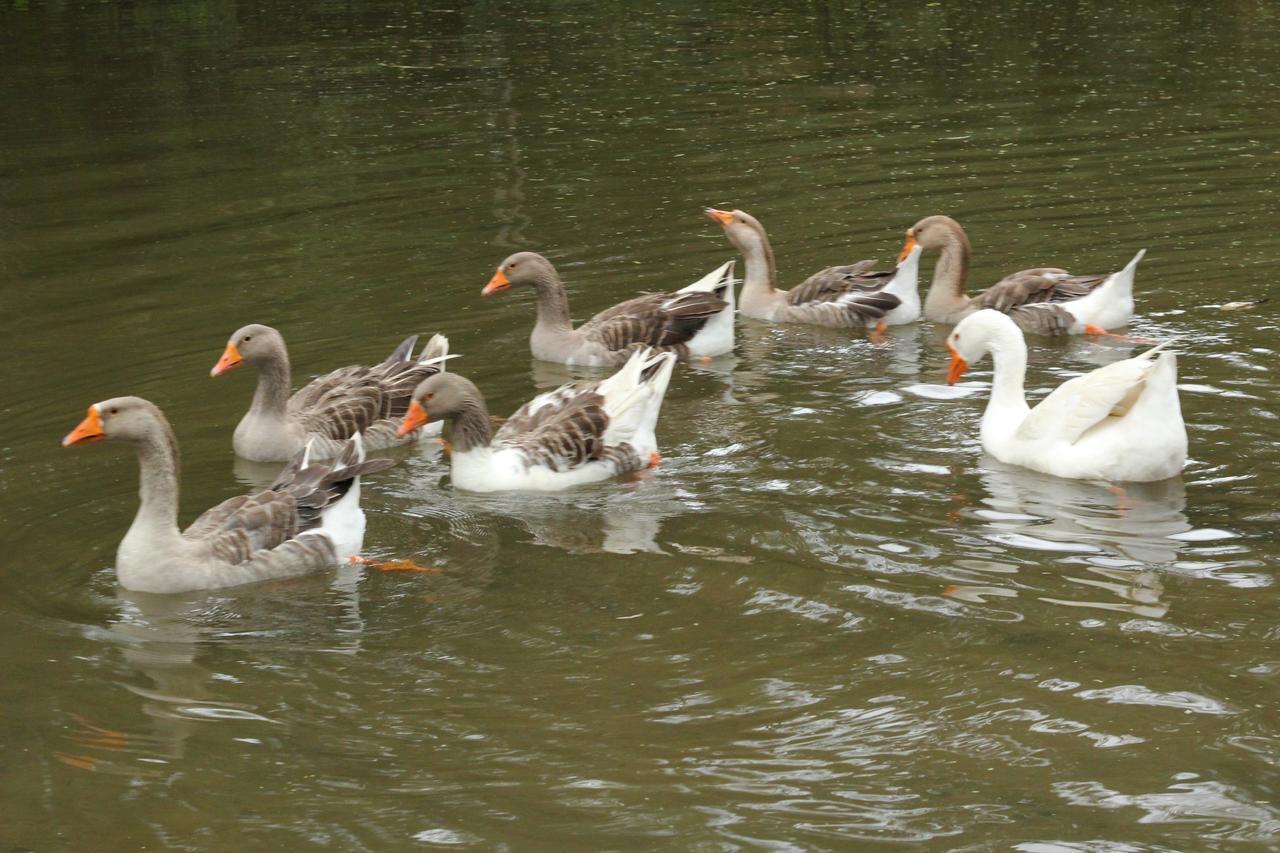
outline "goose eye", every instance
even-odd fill
[[[426,401],[430,401],[434,398],[434,394],[432,393],[427,393],[424,397],[425,402]]]
[[[507,264],[507,269],[513,269],[517,265],[513,262]]]
[[[113,415],[119,414],[118,413],[118,408],[113,407],[108,410],[108,414]]]

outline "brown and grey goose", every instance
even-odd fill
[[[360,550],[366,521],[359,504],[359,476],[380,471],[395,463],[387,459],[364,461],[359,434],[345,443],[333,463],[315,464],[303,450],[286,466],[269,489],[252,495],[235,497],[210,508],[182,532],[177,525],[179,482],[179,452],[173,432],[162,412],[147,400],[132,396],[109,399],[90,406],[85,419],[61,442],[67,446],[103,440],[124,442],[135,449],[140,467],[140,505],[131,526],[118,547],[116,571],[120,585],[132,590],[165,593],[217,588],[301,574],[328,567]]]
[[[386,360],[375,366],[350,366],[321,375],[291,395],[290,359],[282,336],[275,328],[255,323],[235,331],[210,375],[216,376],[245,365],[258,367],[258,383],[251,407],[239,423],[232,438],[235,452],[243,458],[261,462],[286,461],[310,444],[312,459],[329,458],[339,452],[356,432],[362,433],[366,450],[379,450],[413,440],[397,437],[396,429],[417,383],[441,370],[449,356],[447,338],[435,334],[416,358],[411,354],[418,336],[407,337]]]
[[[739,310],[746,316],[772,322],[809,324],[840,328],[867,327],[877,338],[887,326],[913,322],[919,317],[920,307],[917,284],[918,253],[904,253],[895,272],[874,271],[875,260],[865,260],[849,265],[829,267],[814,274],[791,290],[779,290],[773,251],[764,227],[756,218],[741,210],[727,211],[708,207],[703,213],[723,227],[726,236],[744,256],[746,266]]]
[[[518,252],[504,259],[482,292],[485,296],[516,286],[529,286],[536,292],[536,322],[530,337],[530,350],[536,359],[572,365],[607,367],[624,364],[638,348],[673,352],[680,358],[710,358],[731,352],[734,344],[733,261],[729,261],[696,282],[672,293],[649,293],[604,310],[575,329],[572,324],[565,287],[553,263],[535,252]]]
[[[1141,249],[1122,270],[1110,274],[1073,275],[1060,268],[1033,268],[1010,274],[986,290],[971,296],[966,295],[965,288],[972,256],[970,242],[963,228],[956,220],[944,215],[933,215],[922,219],[907,230],[902,255],[919,248],[940,253],[924,305],[924,318],[935,322],[954,323],[979,310],[989,308],[1008,314],[1024,333],[1040,335],[1082,334],[1107,334],[1106,330],[1125,325],[1134,316],[1133,281],[1136,267],[1146,252]]]
[[[515,412],[494,434],[484,398],[472,382],[455,374],[438,374],[420,383],[400,429],[404,434],[436,420],[452,420],[451,475],[455,487],[480,492],[515,490],[555,491],[656,465],[659,458],[655,426],[676,358],[674,352],[636,351],[615,375],[601,381],[566,385],[538,396]]]

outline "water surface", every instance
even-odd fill
[[[238,4],[11,2],[0,9],[0,268],[4,341],[0,561],[0,845],[48,849],[332,847],[815,849],[903,841],[950,849],[1151,850],[1274,845],[1280,834],[1274,573],[1278,445],[1275,303],[1234,314],[1210,306],[1275,290],[1280,18],[1265,2],[1209,3],[1171,13],[1168,5],[797,3],[484,3]],[[740,324],[736,355],[676,375],[659,429],[665,461],[655,474],[547,498],[456,493],[434,445],[403,452],[404,463],[367,483],[368,551],[440,567],[432,574],[339,573],[195,596],[134,595],[116,587],[111,562],[135,506],[136,465],[120,447],[58,448],[88,403],[126,392],[146,396],[170,413],[184,454],[184,519],[272,473],[232,460],[229,434],[252,394],[250,376],[206,377],[230,332],[249,321],[275,324],[288,339],[297,377],[384,357],[405,334],[444,331],[498,414],[571,376],[529,359],[530,295],[478,296],[494,265],[515,248],[544,251],[561,267],[578,318],[638,292],[688,283],[732,255],[703,206],[741,206],[770,227],[784,286],[825,265],[896,254],[904,228],[927,213],[951,213],[970,229],[977,285],[1030,265],[1106,272],[1147,247],[1138,275],[1141,334],[1176,335],[1192,458],[1180,480],[1126,490],[1046,478],[985,458],[976,440],[990,363],[947,390],[942,327],[900,327],[881,348],[852,333]],[[1037,396],[1069,376],[1131,353],[1124,344],[1035,341],[1028,384]]]

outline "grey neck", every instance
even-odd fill
[[[476,448],[489,446],[492,436],[490,416],[483,400],[475,395],[468,395],[458,409],[452,416],[452,428],[451,439],[454,453],[465,453]]]
[[[949,238],[943,245],[934,272],[930,287],[926,297],[924,309],[926,318],[933,321],[954,322],[969,308],[969,297],[964,293],[971,260],[971,248],[967,236],[962,229],[957,228],[950,233]]]
[[[746,266],[740,303],[743,312],[749,315],[757,314],[758,310],[772,303],[777,293],[775,259],[768,237],[764,232],[752,230],[753,239],[747,239],[740,248],[743,254]]]
[[[271,358],[259,365],[259,375],[254,397],[248,416],[257,419],[285,419],[290,392],[291,371],[288,353],[282,347],[276,352],[272,353]]]
[[[146,536],[148,541],[158,546],[168,540],[177,541],[180,535],[177,527],[179,458],[175,442],[167,426],[163,424],[135,444],[140,470],[139,507],[130,532]]]
[[[537,271],[532,283],[536,294],[537,318],[533,334],[560,334],[573,331],[567,295],[562,282],[553,268]]]

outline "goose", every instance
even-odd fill
[[[971,259],[970,241],[961,225],[949,216],[936,215],[923,218],[907,230],[900,258],[919,248],[941,252],[924,303],[924,316],[929,321],[953,324],[980,309],[989,308],[1009,314],[1025,333],[1049,336],[1066,334],[1113,335],[1106,330],[1126,325],[1134,314],[1133,283],[1136,267],[1146,253],[1142,248],[1123,269],[1115,273],[1077,276],[1057,268],[1033,268],[1010,274],[986,290],[971,297],[964,292]]]
[[[740,312],[747,317],[781,323],[801,323],[841,328],[863,326],[871,330],[874,339],[879,339],[887,326],[914,322],[921,315],[917,279],[919,252],[905,252],[894,272],[875,272],[875,260],[864,260],[851,265],[831,267],[817,272],[789,291],[777,289],[774,255],[765,229],[757,219],[744,211],[705,208],[705,215],[722,226],[726,236],[745,257],[745,270]]]
[[[411,391],[423,379],[443,369],[448,355],[448,339],[441,335],[433,336],[416,359],[411,355],[418,336],[407,337],[385,361],[373,367],[350,366],[319,376],[290,396],[291,377],[289,356],[282,336],[275,328],[255,323],[238,329],[230,338],[220,359],[209,373],[215,377],[248,364],[259,369],[257,388],[251,406],[234,431],[233,448],[239,456],[255,462],[290,461],[304,446],[310,446],[313,460],[335,456],[355,433],[361,432],[366,450],[381,450],[407,441],[396,436],[396,427],[407,407]]]
[[[731,352],[734,345],[734,298],[732,285],[733,261],[726,262],[703,278],[675,292],[645,294],[602,311],[576,329],[572,327],[566,290],[553,264],[542,255],[532,252],[519,252],[505,258],[482,291],[485,297],[517,285],[533,287],[536,297],[536,322],[530,337],[531,354],[538,360],[590,367],[613,367],[625,363],[637,349],[648,348],[675,352],[678,357],[708,359]]]
[[[1163,343],[1135,357],[1109,364],[1063,383],[1035,406],[1029,407],[1023,394],[1028,351],[1020,328],[1010,316],[993,309],[982,309],[962,319],[946,340],[951,353],[947,382],[954,385],[970,364],[990,352],[994,362],[991,395],[981,422],[982,448],[1001,461],[1065,478],[1111,481],[1152,482],[1179,474],[1187,458],[1187,437],[1178,396],[1176,358]]]
[[[635,351],[621,369],[605,380],[582,384],[569,384],[538,396],[516,411],[494,435],[485,402],[474,384],[457,374],[436,374],[419,385],[399,430],[403,435],[435,419],[452,421],[451,473],[455,487],[480,492],[519,490],[554,491],[656,466],[660,458],[654,429],[677,355],[648,349]]]
[[[297,575],[332,566],[361,548],[366,519],[359,505],[360,475],[381,471],[395,463],[386,459],[365,461],[359,432],[345,442],[332,464],[315,464],[305,448],[280,473],[269,490],[233,498],[211,507],[182,532],[177,528],[179,452],[170,424],[158,407],[144,399],[128,395],[89,405],[86,417],[62,441],[63,447],[105,440],[129,443],[137,454],[140,470],[140,505],[131,526],[118,547],[116,571],[119,583],[127,589],[158,594],[212,589]]]

